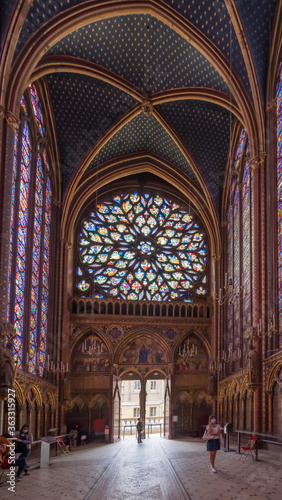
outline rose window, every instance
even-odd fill
[[[177,299],[188,300],[192,290],[201,296],[206,294],[206,277],[207,247],[204,234],[193,215],[176,203],[162,196],[146,193],[141,195],[135,192],[125,195],[115,196],[109,201],[105,201],[97,206],[97,210],[84,219],[80,227],[78,242],[79,261],[76,286],[81,292],[92,291],[100,297],[107,296],[131,300],[145,300],[162,301]]]

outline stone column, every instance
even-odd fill
[[[22,405],[18,405],[18,410],[17,408],[18,416],[18,429],[21,429],[22,425],[24,424],[23,419],[23,412],[24,406]]]
[[[218,400],[218,409],[217,414],[218,422],[222,423],[220,424],[223,425],[222,418],[222,405],[221,401],[219,402]]]
[[[261,318],[261,312],[260,308],[261,300],[261,286],[262,278],[264,278],[264,269],[262,269],[262,263],[264,263],[264,259],[262,255],[261,241],[264,234],[264,220],[261,219],[261,200],[260,179],[260,168],[262,165],[262,174],[264,170],[265,153],[260,156],[256,156],[250,163],[252,174],[253,202],[252,206],[253,242],[253,281],[252,285],[253,299],[253,325],[257,325]],[[257,387],[252,397],[253,403],[253,416],[252,427],[253,432],[259,432],[261,429],[261,388]],[[258,355],[259,363],[261,367],[262,355],[261,344],[260,339],[256,338],[253,342],[253,345]],[[258,383],[261,383],[261,373],[260,371]]]
[[[193,430],[193,404],[190,404],[189,409],[189,427],[192,432]]]
[[[2,210],[0,224],[0,246],[1,250],[0,257],[0,281],[1,285],[0,306],[0,325],[7,320],[7,297],[8,279],[9,277],[8,270],[10,243],[10,230],[11,208],[11,200],[13,173],[13,163],[14,143],[15,135],[19,127],[20,121],[16,116],[1,107],[0,110],[0,128],[2,133],[0,137],[2,141],[0,149],[4,152],[3,157],[4,161],[1,165],[1,180],[0,195],[3,201],[2,206]]]
[[[259,392],[257,391],[251,391],[250,395],[251,405],[250,403],[251,409],[251,425],[253,425],[253,427],[251,429],[252,432],[256,432],[256,431],[254,427],[256,423],[255,420],[255,413],[257,409],[257,408],[254,403],[254,399],[255,392]]]
[[[32,406],[29,404],[28,403],[27,414],[27,420],[26,422],[30,429],[32,428],[31,422],[33,410]]]
[[[246,427],[246,393],[241,399],[242,403],[242,407],[243,421],[243,429],[247,428]]]
[[[236,423],[236,427],[238,430],[239,426],[239,396],[235,397],[235,407]]]
[[[210,363],[215,362],[215,366],[218,368],[215,372],[215,394],[217,394],[218,383],[220,379],[221,373],[219,369],[221,362],[221,355],[223,347],[222,343],[222,339],[218,332],[222,332],[224,328],[221,328],[221,320],[220,307],[218,301],[214,299],[213,304],[213,319],[211,327],[211,339],[213,339],[213,342],[211,346],[211,350]],[[212,286],[214,296],[217,297],[219,296],[220,282],[220,259],[221,257],[219,253],[218,255],[212,255],[212,275],[211,279],[213,284]],[[213,411],[216,415],[217,411],[217,398],[213,402]]]
[[[88,408],[88,437],[92,436],[91,435],[92,429],[92,408]]]
[[[267,401],[267,429],[266,429],[268,433],[271,433],[272,431],[273,411],[273,392],[271,389],[270,391],[266,391]]]
[[[38,407],[37,409],[37,413],[36,430],[36,437],[34,438],[39,439],[41,436],[41,423],[42,411],[42,407]]]
[[[51,408],[51,429],[54,429],[55,425],[55,412],[54,408]],[[47,433],[49,430],[50,429],[47,429]]]
[[[139,396],[140,398],[140,416],[142,420],[144,429],[145,431],[146,415],[146,380],[143,376],[141,379],[141,387]],[[146,432],[146,430],[143,436],[145,440]]]
[[[4,399],[0,399],[0,435],[2,435],[4,431],[3,427],[4,425]]]

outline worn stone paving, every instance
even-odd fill
[[[7,484],[0,488],[0,498],[4,500],[13,498],[21,500],[38,500],[43,499],[56,500],[61,498],[83,500],[203,500],[282,500],[282,459],[280,455],[272,456],[259,450],[259,462],[254,462],[250,457],[244,462],[237,453],[219,451],[216,460],[217,474],[210,472],[209,455],[202,440],[198,439],[168,440],[154,436],[138,445],[134,437],[130,436],[124,440],[113,444],[96,444],[74,449],[69,456],[59,455],[51,460],[49,469],[32,469],[30,475],[22,478],[21,482],[16,483],[16,494],[7,491]]]

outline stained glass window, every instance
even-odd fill
[[[277,177],[278,177],[277,181],[278,191],[277,195],[278,203],[278,276],[279,298],[279,318],[280,332],[282,329],[282,72],[281,70],[280,78],[277,95]],[[280,347],[282,347],[282,336],[280,336]]]
[[[22,96],[21,101],[21,108],[24,114],[27,115],[27,106],[26,101],[24,96]]]
[[[239,190],[237,185],[235,192],[234,201],[234,210],[233,214],[234,222],[234,230],[233,234],[234,242],[234,258],[233,281],[233,285],[235,290],[239,290],[240,284],[240,207]],[[238,341],[240,333],[240,305],[239,301],[235,301],[234,306],[234,346],[238,347]]]
[[[251,270],[252,261],[251,260],[251,178],[249,162],[249,144],[247,148],[246,160],[244,168],[242,198],[243,234],[244,236],[242,240],[243,250],[243,270],[245,295],[244,302],[244,312],[243,316],[244,326],[244,330],[248,328],[251,324]]]
[[[233,206],[234,205],[230,204],[227,216],[227,237],[228,253],[227,257],[228,261],[227,266],[227,279],[225,279],[225,285],[228,285],[228,280],[230,277],[233,281]],[[232,343],[233,329],[233,304],[228,302],[227,309],[227,331],[226,340],[228,349]]]
[[[243,128],[239,139],[235,157],[234,166],[234,170],[237,170],[239,165],[242,154],[246,136],[246,132]]]
[[[16,132],[14,141],[13,164],[13,173],[12,184],[11,205],[10,228],[10,239],[9,262],[9,274],[7,296],[7,321],[11,320],[10,319],[11,299],[11,292],[12,284],[11,282],[12,278],[13,252],[13,246],[15,231],[15,192],[17,181],[17,175],[18,167],[17,169],[18,149],[18,133]]]
[[[14,316],[14,325],[17,332],[17,336],[14,343],[15,351],[20,367],[22,366],[22,345],[24,325],[25,294],[26,274],[27,246],[28,225],[29,211],[30,180],[31,160],[31,144],[29,127],[26,121],[24,125],[22,137],[21,164],[19,194],[19,209],[18,218],[17,241],[17,250],[15,276],[15,293]]]
[[[188,297],[193,289],[200,297],[206,293],[206,278],[207,248],[205,235],[194,215],[182,208],[176,203],[159,194],[135,193],[116,195],[112,200],[101,203],[82,223],[78,239],[79,259],[79,269],[84,271],[83,276],[78,275],[76,286],[82,293],[91,289],[101,291],[109,296],[131,300],[142,300],[163,301]]]
[[[45,198],[45,222],[44,229],[43,252],[42,284],[41,316],[40,332],[39,345],[39,374],[42,375],[43,373],[45,358],[47,335],[47,313],[48,307],[49,285],[49,265],[50,243],[51,221],[51,205],[52,195],[50,179],[48,178],[47,180]]]
[[[43,123],[43,117],[42,113],[41,104],[38,97],[37,91],[35,85],[31,84],[29,87],[30,94],[33,112],[39,128],[40,132],[42,136],[45,135],[45,131]]]
[[[240,237],[242,214],[240,194],[238,183],[242,166],[242,156],[244,151],[246,140],[246,130],[242,129],[237,145],[232,171],[233,177],[230,188],[230,199],[227,217],[227,271],[225,280],[225,284],[228,284],[231,278],[233,287],[235,293],[238,293],[242,284],[241,271],[245,269],[242,260],[242,246],[241,242],[244,238]],[[226,309],[226,323],[227,329],[225,349],[227,351],[240,348],[242,331],[241,324],[241,304],[238,299],[233,301],[228,301]],[[229,371],[229,367],[226,368],[227,375]]]
[[[29,119],[34,115],[40,131],[44,134],[43,116],[41,106],[35,86],[31,85],[21,100],[22,127],[15,138],[14,147],[13,176],[11,202],[10,246],[8,296],[7,321],[14,323],[17,332],[17,336],[14,344],[14,354],[20,368],[28,368],[29,372],[43,376],[44,372],[45,356],[47,340],[47,318],[49,291],[49,263],[51,220],[51,209],[52,199],[51,182],[49,177],[50,171],[45,147],[46,141],[42,142],[40,136],[31,132],[31,126],[37,127],[36,122]],[[23,345],[27,350],[23,352]],[[37,156],[33,156],[36,150]]]
[[[41,156],[38,154],[36,173],[35,198],[35,209],[34,220],[32,256],[32,274],[31,295],[30,328],[29,351],[29,371],[36,374],[37,364],[36,354],[37,352],[37,334],[38,320],[40,275],[41,242],[41,227],[42,221],[43,199],[43,173]]]

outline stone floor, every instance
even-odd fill
[[[6,483],[0,490],[0,500],[15,498],[22,500],[58,499],[97,500],[227,500],[282,500],[282,456],[273,457],[265,452],[259,451],[259,462],[254,462],[250,456],[244,463],[236,453],[219,451],[216,458],[217,475],[210,470],[209,457],[203,441],[196,438],[177,440],[168,440],[155,436],[150,437],[138,445],[134,437],[131,436],[114,444],[91,444],[73,449],[69,456],[59,455],[51,460],[51,466],[46,469],[33,468],[28,476],[24,476],[20,482],[16,484],[16,493],[9,492]],[[29,461],[32,466],[32,454]]]

